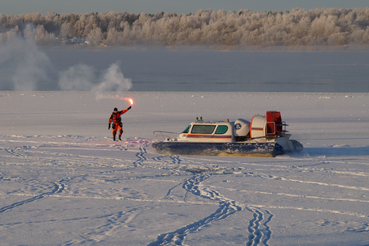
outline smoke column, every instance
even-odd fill
[[[131,79],[128,79],[124,78],[123,74],[120,69],[118,63],[114,63],[108,68],[106,72],[103,76],[102,78],[102,82],[96,87],[95,86],[95,90],[100,91],[127,91],[132,88],[132,84]]]
[[[78,65],[71,67],[65,71],[59,72],[59,79],[58,84],[61,90],[68,91],[89,91],[92,89],[95,78],[94,71],[92,67],[84,64],[78,64]]]
[[[24,38],[16,34],[9,36],[7,41],[0,44],[0,81],[0,90],[13,90],[24,91],[47,90],[80,91],[89,91],[96,92],[96,99],[106,97],[100,92],[107,91],[114,91],[121,92],[128,91],[132,86],[132,80],[125,78],[119,66],[119,62],[113,63],[104,71],[100,72],[96,72],[94,68],[85,64],[79,64],[71,67],[64,71],[57,72],[52,65],[47,55],[43,51],[39,50],[36,44],[32,33],[35,31],[32,25],[27,25],[24,30]]]
[[[100,92],[107,91],[119,91],[117,92],[128,91],[132,86],[131,79],[126,79],[121,71],[117,62],[111,65],[100,77],[100,79],[97,79],[93,67],[83,64],[79,64],[59,73],[59,81],[58,83],[61,90],[70,91],[79,90],[86,91],[92,91],[96,92],[96,99],[100,99],[106,97]]]
[[[35,90],[39,90],[43,83],[47,88],[47,83],[50,79],[50,74],[53,70],[49,60],[45,53],[40,51],[32,39],[21,39],[15,35],[9,42],[3,45],[0,45],[0,72],[2,75],[0,79],[0,89],[3,90],[31,91]]]
[[[103,94],[104,91],[110,91],[125,92],[132,88],[132,83],[131,79],[129,79],[125,78],[119,67],[118,62],[113,64],[106,70],[106,71],[101,78],[101,82],[98,85],[94,86],[93,91],[96,91],[96,95],[95,99],[97,100],[104,99],[114,99],[125,100],[125,99],[117,95],[115,97],[113,96]]]

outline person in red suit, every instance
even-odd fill
[[[114,110],[111,115],[109,119],[108,129],[110,129],[111,125],[112,122],[112,129],[113,139],[115,142],[116,138],[116,134],[119,129],[119,139],[121,142],[121,136],[123,132],[123,126],[121,118],[121,115],[125,113],[133,107],[131,106],[129,106],[129,107],[119,112],[117,108],[114,108]]]

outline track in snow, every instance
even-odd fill
[[[210,178],[210,175],[196,175],[191,178],[185,181],[182,186],[186,191],[198,196],[211,200],[215,200],[219,202],[219,208],[215,212],[208,216],[202,219],[191,224],[185,226],[175,231],[159,235],[156,241],[149,244],[150,246],[159,245],[165,245],[173,243],[177,245],[181,245],[188,234],[193,233],[199,230],[206,225],[208,225],[215,221],[221,220],[226,218],[232,214],[238,211],[242,210],[242,208],[236,205],[234,201],[228,200],[216,191],[201,187],[200,183],[209,178]]]
[[[273,216],[269,211],[265,210],[266,215],[261,211],[257,209],[253,208],[245,208],[248,210],[253,213],[253,218],[249,223],[248,230],[250,234],[249,236],[249,240],[246,244],[246,246],[254,246],[261,245],[268,246],[268,242],[271,238],[272,234],[272,232],[268,224],[271,220],[272,220]]]
[[[54,188],[52,191],[43,193],[28,199],[11,204],[4,207],[0,208],[0,213],[2,213],[15,208],[26,204],[29,203],[40,200],[41,199],[54,194],[61,193],[64,189],[64,184],[62,183],[63,181],[59,182],[54,183]]]

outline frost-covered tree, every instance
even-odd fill
[[[75,35],[75,31],[71,24],[67,22],[65,22],[61,25],[60,36],[64,38],[73,38]]]
[[[193,45],[246,46],[279,46],[344,45],[348,44],[359,45],[369,45],[368,39],[369,17],[369,8],[361,8],[359,9],[316,9],[312,10],[294,9],[284,12],[271,11],[267,12],[256,12],[245,9],[237,11],[211,10],[200,10],[193,14],[158,13],[152,14],[142,13],[138,14],[128,13],[124,11],[120,12],[69,14],[48,13],[44,16],[39,13],[24,14],[16,16],[0,14],[0,36],[2,43],[12,35],[7,33],[11,30],[18,35],[27,36],[34,39],[40,45],[52,44],[52,39],[60,38],[75,38],[87,39],[91,45],[105,44],[110,45],[135,45],[139,44],[170,45]],[[33,27],[31,31],[26,28],[31,23]]]
[[[91,31],[86,38],[89,43],[90,44],[96,46],[101,44],[102,42],[102,38],[103,34],[100,28],[96,28],[92,30]]]

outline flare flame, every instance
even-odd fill
[[[123,100],[125,100],[129,102],[132,107],[133,104],[134,103],[132,98],[126,97],[124,98],[120,98]]]

